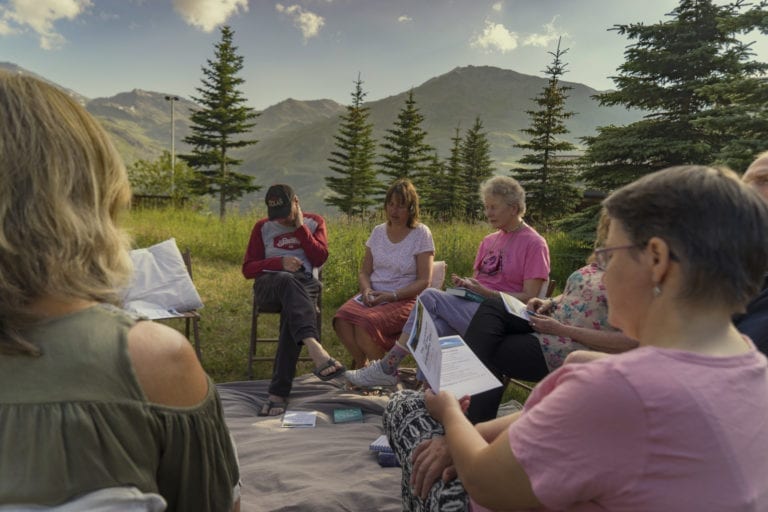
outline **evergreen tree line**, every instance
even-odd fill
[[[642,176],[670,166],[696,164],[728,166],[743,171],[757,153],[767,149],[768,117],[768,64],[754,60],[753,43],[743,41],[744,35],[768,32],[768,1],[752,3],[740,0],[720,6],[711,0],[683,0],[660,23],[616,25],[611,29],[633,41],[625,50],[625,61],[618,69],[614,90],[593,96],[601,106],[622,106],[644,112],[644,118],[627,126],[599,126],[596,135],[582,138],[583,155],[574,159],[574,152],[580,149],[562,138],[568,131],[564,122],[575,114],[566,108],[568,87],[560,83],[566,68],[559,42],[545,71],[548,81],[540,95],[533,99],[535,108],[528,111],[530,126],[522,131],[530,138],[517,146],[525,153],[511,173],[526,189],[529,218],[545,227],[558,220],[561,226],[578,227],[591,235],[597,208],[579,209],[584,188],[590,188],[605,194]],[[420,127],[421,118],[411,92],[393,127],[388,130],[381,147],[384,151],[377,163],[359,77],[351,104],[343,117],[331,168],[337,175],[327,179],[328,186],[337,194],[327,201],[349,215],[364,214],[381,185],[376,180],[375,165],[385,182],[407,176],[417,185],[426,208],[441,218],[478,218],[482,210],[476,192],[478,183],[492,174],[488,143],[479,117],[463,139],[457,126],[450,155],[444,162],[424,141],[426,134]],[[362,159],[358,147],[367,148]]]
[[[615,89],[593,96],[601,106],[621,106],[643,112],[643,119],[625,126],[600,126],[595,135],[580,139],[581,149],[562,139],[568,133],[564,122],[575,114],[566,108],[567,88],[560,80],[566,69],[559,43],[545,72],[549,80],[528,113],[531,125],[522,131],[531,138],[519,145],[525,154],[510,172],[526,187],[530,218],[546,224],[558,221],[561,226],[582,227],[591,235],[596,209],[578,209],[581,193],[587,187],[605,194],[644,175],[676,164],[726,165],[741,172],[759,152],[767,149],[768,117],[768,64],[756,60],[752,44],[744,38],[768,34],[768,0],[751,2],[740,0],[721,5],[712,0],[680,0],[679,4],[660,22],[616,25],[611,29],[630,40],[614,80]],[[479,183],[494,173],[489,144],[480,116],[463,135],[457,125],[449,156],[443,160],[425,141],[426,135],[412,89],[392,126],[378,145],[374,140],[361,79],[357,77],[351,103],[342,116],[329,162],[332,175],[325,181],[333,194],[326,202],[349,216],[363,216],[379,203],[382,191],[394,178],[409,177],[418,188],[425,208],[436,217],[474,219],[481,217],[482,207],[476,192]],[[193,170],[192,193],[219,195],[222,216],[225,203],[256,189],[250,177],[232,171],[240,163],[228,150],[257,142],[246,138],[257,114],[243,105],[245,100],[238,90],[242,60],[232,43],[232,31],[224,26],[221,42],[216,45],[215,60],[209,60],[196,101],[204,107],[193,115],[192,135],[184,139],[194,147],[191,155],[179,155]],[[577,151],[584,153],[578,158],[563,158]]]
[[[409,178],[419,191],[422,207],[430,212],[432,216],[447,220],[458,218],[479,219],[482,215],[482,206],[476,193],[479,183],[495,173],[490,156],[490,146],[479,115],[472,126],[462,137],[457,126],[450,157],[442,161],[434,148],[425,142],[427,134],[422,125],[424,118],[417,107],[413,91],[409,91],[404,105],[391,128],[387,129],[380,147],[382,151],[377,153],[377,145],[372,135],[374,126],[369,119],[371,110],[363,104],[365,96],[360,75],[354,83],[351,103],[340,117],[340,125],[335,138],[335,148],[329,159],[332,175],[324,179],[333,194],[325,199],[326,204],[337,208],[346,215],[363,217],[379,207],[382,194],[394,180]]]

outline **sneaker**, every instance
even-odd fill
[[[358,370],[346,371],[344,375],[347,380],[355,386],[362,387],[393,386],[397,384],[398,380],[397,374],[392,375],[386,374],[383,370],[382,365],[380,360],[376,360],[366,367]]]

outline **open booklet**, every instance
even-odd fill
[[[416,300],[416,317],[407,344],[431,388],[436,392],[443,390],[451,392],[458,398],[467,395],[472,395],[502,386],[501,382],[489,371],[459,335],[439,337],[433,321],[425,310],[421,301]]]
[[[509,294],[503,292],[499,292],[501,298],[506,310],[512,317],[511,321],[515,324],[514,331],[520,333],[526,333],[533,332],[530,322],[532,314],[527,308],[526,304],[515,297]]]

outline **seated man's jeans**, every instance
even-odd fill
[[[258,303],[276,303],[281,305],[280,328],[279,341],[273,369],[273,375],[268,393],[286,398],[290,393],[302,345],[302,340],[309,337],[319,338],[316,323],[316,303],[321,291],[321,283],[309,273],[303,271],[291,272],[267,272],[257,277],[254,283],[254,293]]]

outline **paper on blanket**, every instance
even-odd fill
[[[281,426],[285,428],[312,428],[316,426],[317,412],[315,411],[291,411],[289,410],[284,413],[282,424]]]
[[[415,322],[407,344],[431,388],[436,392],[443,390],[451,392],[458,398],[467,395],[472,395],[502,386],[501,382],[486,368],[460,336],[456,335],[440,338],[433,321],[418,298],[415,307]]]

